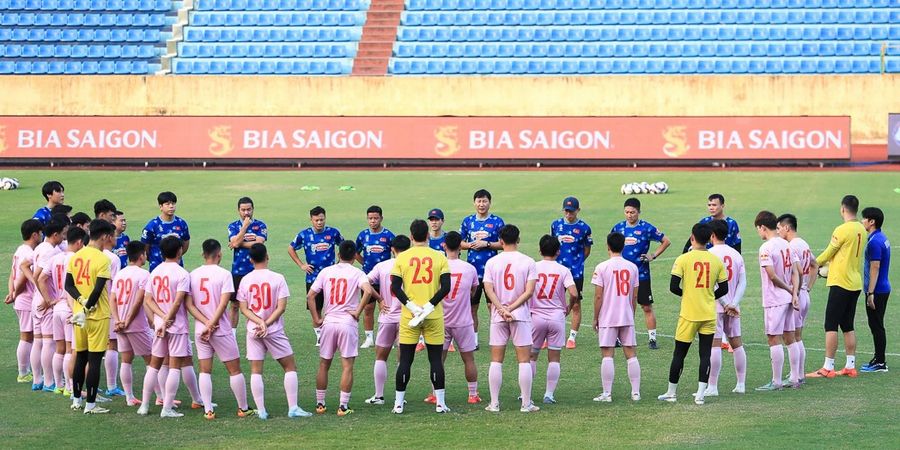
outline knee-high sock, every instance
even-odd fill
[[[251,374],[251,388],[252,394],[256,407],[259,412],[266,412],[264,400],[264,385],[263,381],[262,374]]]
[[[79,399],[81,398],[82,390],[84,386],[89,357],[89,352],[85,351],[80,351],[75,354],[75,361],[73,373],[73,388],[72,392],[74,398]]]
[[[86,403],[95,403],[99,390],[101,366],[103,357],[103,352],[89,352],[89,359],[85,383],[87,392]]]
[[[683,370],[684,362],[690,347],[692,343],[677,341],[676,339],[673,353],[673,357],[670,366],[669,379],[669,383],[677,385]]]
[[[65,378],[63,375],[64,355],[60,354],[54,352],[52,359],[52,370],[54,382],[57,388],[64,388]]]
[[[376,360],[374,364],[374,371],[375,393],[375,397],[384,397],[384,386],[386,381],[387,375],[387,365],[385,361]]]
[[[438,345],[426,344],[426,350],[428,354],[430,369],[430,376],[433,389],[437,390],[441,390],[445,389],[445,372],[442,357],[442,353],[443,345]]]
[[[133,373],[132,364],[123,362],[120,368],[120,378],[122,382],[122,387],[128,400],[134,398],[133,389]]]
[[[713,334],[702,334],[698,334],[698,349],[700,362],[699,367],[699,382],[703,385],[708,385],[710,370],[710,355],[712,346]],[[705,391],[705,386],[703,386],[703,390]]]
[[[284,387],[287,398],[289,409],[295,409],[298,405],[298,377],[296,371],[292,371],[284,373]]]
[[[341,406],[347,407],[349,403],[349,401],[351,397],[351,393],[349,392],[340,391],[339,404]]]
[[[242,372],[236,375],[230,376],[230,386],[240,409],[243,410],[247,410],[248,408],[246,386],[245,378]]]
[[[106,350],[104,361],[105,366],[107,389],[110,390],[117,388],[117,382],[119,361],[118,352],[114,350]]]
[[[202,403],[202,400],[197,383],[197,378],[193,366],[185,366],[181,368],[182,381],[183,381],[191,396],[194,403]]]
[[[18,344],[16,353],[17,357],[18,370],[18,374],[21,376],[27,374],[29,369],[30,363],[30,356],[33,345],[33,343],[22,340],[20,340]]]
[[[791,382],[798,382],[803,375],[800,368],[800,349],[798,343],[794,342],[788,346],[788,352],[790,372],[790,378],[789,378]]]
[[[640,365],[637,358],[634,357],[627,360],[627,371],[631,384],[633,394],[640,394],[641,374],[641,370]]]
[[[602,389],[604,394],[610,394],[614,379],[615,370],[614,369],[614,361],[612,357],[603,357],[601,363],[601,369],[600,367],[601,375]]]
[[[211,374],[201,372],[199,375],[199,386],[200,394],[204,408],[204,412],[209,412],[213,411],[212,402],[212,393],[213,389],[211,377]]]
[[[146,371],[143,381],[142,400],[141,408],[149,408],[153,403],[152,395],[153,391],[157,389],[158,381],[158,370],[153,368],[148,365]]]
[[[502,383],[502,363],[496,362],[491,362],[489,369],[489,388],[491,401],[491,405],[499,405],[499,393]]]
[[[745,350],[743,346],[740,347],[734,350],[734,354],[733,352],[735,370],[736,370],[737,383],[744,384],[746,379],[747,359]]]
[[[41,366],[43,374],[43,380],[44,386],[49,386],[55,384],[54,381],[53,358],[55,354],[55,342],[51,339],[43,339],[41,355]]]
[[[399,344],[399,359],[395,379],[395,390],[398,392],[405,392],[409,381],[411,368],[415,355],[415,344]]]
[[[560,362],[550,362],[548,365],[546,375],[547,379],[546,384],[546,393],[553,395],[557,386],[560,377],[561,371]]]
[[[772,369],[772,381],[777,385],[782,385],[782,377],[784,358],[784,352],[781,345],[770,346],[770,354]]]
[[[721,346],[714,346],[711,350],[710,361],[710,373],[708,385],[712,386],[717,386],[721,368],[722,366],[722,351]]]
[[[35,338],[31,348],[30,357],[30,363],[33,376],[33,384],[40,384],[43,379],[43,375],[41,361],[41,357],[43,346],[43,339]]]
[[[164,401],[164,408],[170,411],[173,407],[176,394],[180,383],[181,373],[181,369],[174,368],[170,368],[168,374],[166,381]]]
[[[800,361],[799,366],[800,370],[799,374],[801,378],[805,378],[805,371],[806,351],[804,343],[801,339],[800,341],[797,341],[800,351]]]
[[[66,381],[66,389],[71,392],[73,388],[72,387],[72,374],[73,370],[72,368],[74,363],[72,354],[67,352],[64,356],[63,363],[63,368],[64,374]]]
[[[166,385],[170,369],[168,365],[162,365],[157,373],[157,385],[159,389],[160,399],[164,401],[166,390]]]
[[[520,363],[518,372],[519,383],[522,399],[522,403],[523,407],[531,404],[532,398],[531,400],[533,378],[530,363]]]

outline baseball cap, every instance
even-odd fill
[[[444,214],[441,209],[435,208],[430,210],[427,217],[428,219],[435,218],[442,220],[444,220]]]
[[[579,202],[577,198],[573,197],[568,197],[563,200],[563,210],[568,211],[575,211],[579,209]]]

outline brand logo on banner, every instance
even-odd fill
[[[889,124],[888,147],[888,154],[892,156],[900,156],[900,113],[889,114]]]
[[[4,116],[0,118],[0,158],[41,158],[230,159],[417,159],[644,160],[815,159],[848,159],[850,155],[850,117],[276,117],[193,117],[90,117]],[[891,125],[892,137],[900,134],[895,125]]]

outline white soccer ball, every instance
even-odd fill
[[[662,194],[667,193],[669,189],[667,183],[660,181],[661,182],[654,183],[654,185],[658,192]]]
[[[10,190],[14,189],[14,184],[12,179],[4,177],[5,178],[0,179],[0,187],[4,190]]]
[[[622,185],[621,190],[622,194],[625,195],[631,195],[634,193],[632,184],[628,183]]]
[[[641,182],[640,184],[641,188],[641,192],[645,194],[650,193],[650,184],[646,182]]]
[[[640,185],[637,183],[630,183],[629,186],[631,190],[632,194],[640,194]]]
[[[659,194],[661,193],[659,189],[657,187],[655,183],[649,185],[649,190],[650,194]]]
[[[829,268],[828,264],[823,266],[818,267],[818,276],[821,278],[828,278]]]
[[[16,178],[11,178],[12,182],[12,189],[18,189],[20,185],[20,183],[18,179]]]

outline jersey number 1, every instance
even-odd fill
[[[701,262],[699,261],[694,263],[693,270],[697,273],[697,277],[695,285],[696,288],[700,288],[707,289],[710,287],[710,277],[709,273],[710,269],[710,264],[707,262]]]

